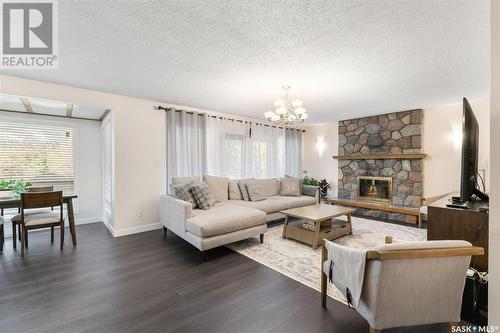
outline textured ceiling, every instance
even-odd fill
[[[291,84],[291,97],[302,99],[310,115],[309,124],[399,110],[457,103],[466,95],[470,100],[489,98],[489,64],[490,16],[489,1],[214,1],[59,1],[59,69],[49,71],[2,71],[6,74],[143,98],[261,118],[280,94],[282,84]]]

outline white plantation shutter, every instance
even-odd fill
[[[103,218],[105,223],[112,226],[112,220],[113,216],[112,211],[112,141],[111,122],[109,116],[102,122],[102,160],[103,182]]]
[[[36,186],[53,185],[56,190],[73,191],[74,187],[75,164],[74,139],[74,130],[69,127],[0,121],[0,179],[10,179],[14,180],[21,179],[29,182]]]

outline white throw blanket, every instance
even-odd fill
[[[324,263],[324,269],[328,276],[331,268],[331,276],[329,276],[329,280],[338,288],[347,299],[350,304],[357,308],[360,300],[362,290],[366,259],[366,250],[363,250],[350,247],[344,246],[329,241],[325,244],[328,251],[328,259],[326,263]]]

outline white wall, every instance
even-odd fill
[[[460,187],[461,159],[461,133],[463,106],[461,103],[443,107],[431,108],[424,108],[423,152],[429,155],[423,161],[424,173],[424,196],[432,196],[454,191],[458,191]],[[489,101],[469,101],[479,124],[479,156],[478,169],[485,170],[486,178],[486,186],[488,190],[489,172],[489,124],[490,108]]]
[[[493,143],[490,148],[491,164],[491,195],[489,225],[489,274],[490,278],[489,289],[489,324],[500,326],[500,265],[498,255],[500,252],[500,172],[500,149],[499,145],[500,141],[500,1],[492,1],[491,15],[491,119],[491,142]]]
[[[424,179],[423,196],[431,196],[458,190],[460,181],[461,139],[461,118],[463,110],[462,103],[448,106],[424,109],[423,146],[423,152],[429,155],[424,160]],[[337,189],[337,161],[331,157],[338,154],[338,122],[307,127],[303,139],[303,167],[309,176],[316,178],[326,178],[333,180],[335,193]],[[489,114],[490,107],[488,101],[470,101],[479,124],[480,132],[479,169],[486,170],[486,183],[489,179]],[[318,147],[324,139],[324,151],[320,154]]]
[[[337,193],[338,161],[332,158],[333,155],[338,155],[338,122],[326,124],[306,127],[306,131],[303,135],[303,155],[302,153],[303,161],[302,160],[303,170],[307,171],[306,176],[312,177],[318,179],[326,179],[334,184],[330,190],[335,194]]]
[[[111,228],[114,235],[118,236],[130,233],[159,228],[159,199],[165,188],[164,174],[165,146],[164,138],[165,132],[165,112],[153,110],[153,106],[160,103],[84,89],[7,76],[0,76],[0,89],[2,93],[54,100],[99,108],[111,109],[113,114],[112,121],[113,132],[115,143],[114,155],[115,165],[113,186],[115,195],[113,224]],[[94,158],[100,158],[100,153],[96,153]],[[138,211],[142,211],[142,217],[138,216]]]
[[[15,113],[0,112],[0,120],[5,121],[41,123],[49,125],[56,125],[73,127],[75,135],[75,156],[76,160],[75,179],[75,190],[79,197],[75,201],[75,215],[76,223],[80,224],[100,221],[102,214],[102,207],[101,192],[102,186],[101,163],[101,135],[100,122],[86,120],[70,119]]]

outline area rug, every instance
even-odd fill
[[[227,245],[228,247],[237,252],[277,271],[307,286],[320,291],[320,278],[321,246],[314,250],[308,245],[289,239],[282,239],[283,224],[270,227],[266,233],[264,243],[260,243],[258,237],[248,239]],[[368,249],[384,244],[385,236],[392,236],[395,242],[406,241],[418,241],[425,240],[427,232],[423,229],[361,218],[353,217],[352,222],[353,234],[336,239],[336,243],[357,248]],[[328,284],[328,296],[343,303],[347,303],[344,297],[332,284]]]

